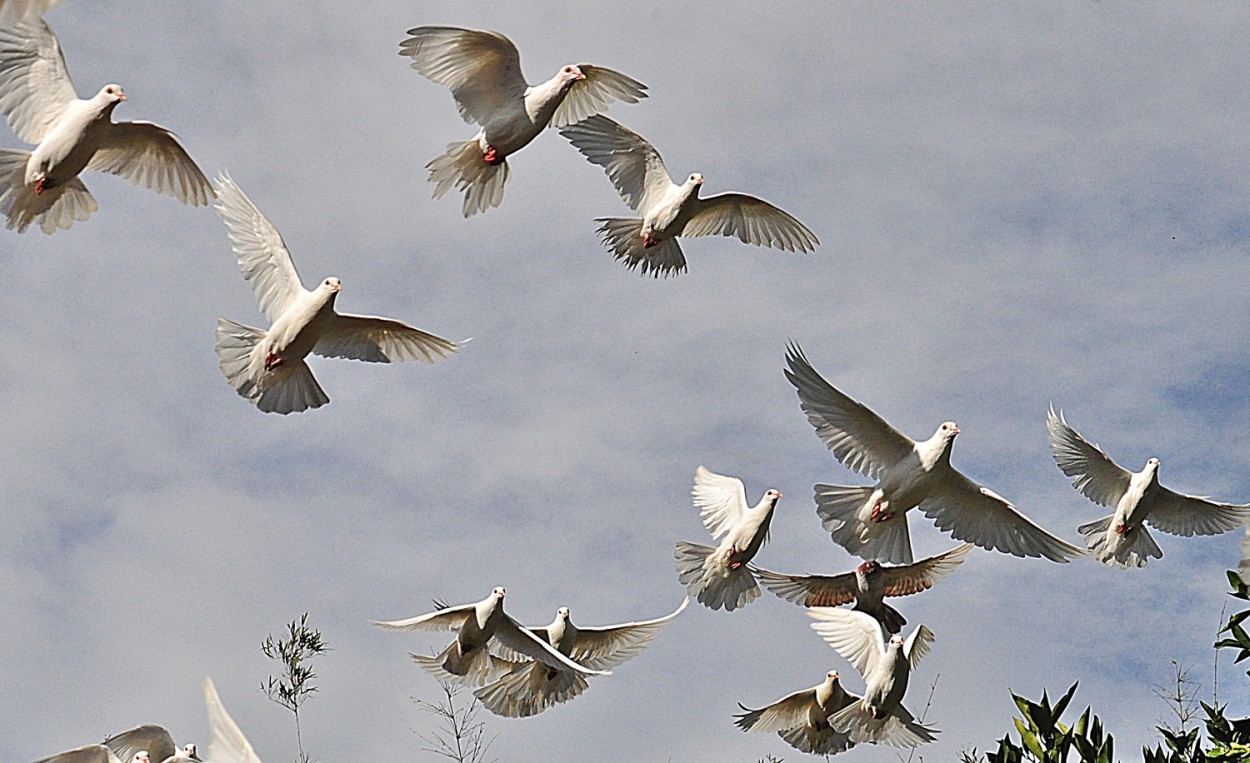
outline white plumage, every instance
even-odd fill
[[[817,511],[833,540],[854,555],[896,564],[911,564],[913,560],[906,513],[916,507],[952,536],[984,548],[1023,557],[1043,557],[1060,563],[1084,555],[1084,551],[1057,538],[1031,521],[1006,499],[969,479],[950,465],[951,446],[960,429],[951,421],[941,424],[928,440],[917,442],[897,431],[871,410],[833,387],[812,368],[799,347],[793,344],[788,347],[786,376],[796,389],[803,411],[821,439],[841,464],[879,482],[874,486],[815,485]]]
[[[694,505],[700,509],[703,521],[715,540],[724,536],[717,548],[678,540],[675,551],[676,567],[680,582],[687,586],[689,594],[713,610],[723,608],[729,611],[745,606],[759,597],[760,591],[748,564],[766,541],[772,515],[781,492],[769,489],[755,507],[748,507],[744,484],[736,478],[716,474],[699,465],[696,470],[692,494]]]
[[[36,145],[33,151],[0,149],[0,213],[5,214],[7,227],[22,232],[36,222],[47,235],[85,219],[99,207],[78,176],[84,169],[116,174],[134,183],[193,205],[206,204],[213,193],[206,178],[169,130],[149,122],[112,122],[112,110],[126,98],[123,89],[114,83],[103,86],[92,99],[79,100],[70,80],[57,38],[44,20],[36,19],[0,26],[0,108],[19,139]]]
[[[262,311],[271,322],[268,332],[223,319],[218,320],[216,350],[221,370],[232,387],[261,410],[283,414],[317,408],[329,401],[303,359],[309,354],[383,363],[417,360],[429,363],[456,352],[457,344],[392,319],[336,313],[334,305],[342,286],[337,278],[325,278],[313,291],[304,290],[288,251],[276,229],[229,177],[222,175],[216,179],[220,202],[215,208],[225,224],[242,273],[252,287]]]
[[[464,193],[463,214],[467,217],[500,205],[509,172],[506,158],[529,143],[548,126],[562,127],[593,115],[617,100],[635,103],[646,96],[645,85],[617,71],[589,64],[566,65],[548,81],[531,87],[522,76],[519,53],[511,41],[500,33],[443,26],[424,26],[407,30],[411,37],[401,42],[400,55],[413,58],[412,67],[424,76],[451,89],[463,119],[482,126],[473,140],[450,143],[446,152],[429,162],[430,182],[436,183],[435,200],[453,188]]]
[[[684,273],[687,264],[676,238],[715,235],[736,236],[744,243],[800,252],[812,251],[820,243],[814,234],[794,217],[762,199],[739,193],[726,193],[704,198],[698,195],[704,180],[700,173],[691,173],[681,185],[673,182],[657,150],[641,136],[605,116],[598,115],[561,129],[561,133],[591,162],[602,167],[628,206],[642,217],[638,218],[599,218],[601,238],[610,250],[631,269],[638,267],[643,275],[666,276]]]
[[[1250,506],[1214,502],[1202,497],[1179,494],[1161,485],[1158,480],[1159,458],[1149,458],[1141,472],[1133,473],[1116,464],[1095,444],[1090,443],[1067,423],[1061,412],[1057,413],[1052,406],[1048,412],[1047,423],[1051,452],[1059,468],[1073,480],[1073,486],[1093,502],[1115,508],[1115,513],[1078,527],[1088,547],[1099,561],[1122,569],[1145,566],[1150,557],[1161,558],[1163,554],[1144,525],[1150,525],[1164,532],[1185,537],[1220,534],[1240,527],[1250,519]]]

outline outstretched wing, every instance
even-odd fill
[[[927,590],[955,570],[965,559],[973,547],[972,543],[964,543],[949,551],[926,558],[913,564],[895,567],[880,567],[884,588],[884,594],[889,597],[910,595]]]
[[[854,601],[857,589],[854,572],[830,576],[808,575],[791,575],[778,573],[752,566],[762,585],[781,598],[801,606],[810,607],[834,607]]]
[[[761,709],[753,710],[739,704],[744,713],[736,716],[736,724],[745,731],[768,733],[785,731],[806,724],[810,710],[816,700],[816,688],[811,688],[798,691],[781,698]]]
[[[225,224],[241,271],[253,290],[263,314],[273,323],[303,290],[289,252],[276,229],[234,182],[229,176],[222,174],[215,178],[219,203],[214,207]]]
[[[519,53],[511,41],[500,33],[442,26],[424,26],[407,30],[411,37],[400,43],[400,55],[413,58],[411,66],[425,77],[450,89],[464,121],[484,125],[491,117],[523,98],[527,85],[521,72]]]
[[[476,602],[452,607],[444,607],[430,613],[396,621],[369,621],[375,625],[389,630],[402,631],[458,631],[464,624],[468,618],[475,615]]]
[[[701,465],[696,468],[695,481],[692,490],[693,503],[701,512],[701,516],[713,539],[717,539],[742,523],[748,508],[744,485],[739,479],[714,473]]]
[[[1093,502],[1106,506],[1115,506],[1129,489],[1132,473],[1113,462],[1098,446],[1087,441],[1066,422],[1062,412],[1057,412],[1052,405],[1048,411],[1047,424],[1050,448],[1055,461],[1063,473],[1073,479],[1073,486]]]
[[[133,183],[176,198],[183,203],[198,206],[206,204],[214,194],[206,177],[169,130],[151,122],[138,121],[113,123],[108,129],[104,145],[99,148],[85,169],[115,174]]]
[[[1227,532],[1243,525],[1250,520],[1250,506],[1229,504],[1211,501],[1207,498],[1180,494],[1159,485],[1146,520],[1148,524],[1164,532],[1185,537],[1196,535],[1213,535]]]
[[[596,115],[572,125],[560,129],[561,135],[568,139],[591,163],[601,166],[627,205],[642,215],[657,203],[673,184],[665,165],[657,150],[638,134],[603,115]]]
[[[557,670],[574,672],[585,675],[609,675],[610,671],[592,669],[573,661],[553,648],[548,642],[541,640],[530,631],[521,626],[505,614],[496,629],[494,635],[504,646],[530,659],[541,663]]]
[[[820,243],[812,231],[787,212],[759,198],[739,193],[726,193],[698,199],[697,210],[682,231],[682,235],[689,237],[713,235],[735,236],[745,243],[791,251],[810,252]]]
[[[430,363],[454,353],[459,348],[455,343],[395,320],[377,317],[336,314],[327,321],[313,351],[322,356],[384,363],[414,360]]]
[[[818,436],[838,461],[848,468],[872,479],[879,478],[886,470],[906,457],[914,447],[914,441],[897,431],[870,409],[836,389],[814,370],[797,344],[790,343],[787,348],[787,378],[795,387],[803,410]]]
[[[928,627],[922,624],[915,629],[904,642],[904,654],[908,660],[910,669],[915,670],[924,655],[928,653],[935,638],[934,634]]]
[[[204,693],[210,731],[210,740],[207,751],[207,760],[213,763],[263,763],[237,725],[225,709],[221,702],[211,677],[206,677],[204,684]]]
[[[589,64],[579,64],[578,67],[584,75],[584,79],[575,81],[553,115],[551,126],[558,128],[579,122],[606,109],[610,103],[620,100],[630,103],[636,103],[647,96],[645,85],[624,74],[614,70]]]
[[[91,744],[56,754],[39,760],[34,763],[122,763],[119,759],[107,746],[100,744]],[[130,760],[125,763],[132,763]]]
[[[810,625],[832,647],[858,670],[863,677],[874,671],[885,650],[886,632],[876,618],[860,611],[836,608],[820,608],[810,610],[806,613],[815,621]]]
[[[109,737],[103,743],[112,750],[119,760],[130,763],[140,751],[148,751],[151,763],[162,762],[177,753],[177,746],[167,730],[157,725],[145,724]]]
[[[602,627],[578,628],[577,639],[569,655],[575,662],[593,669],[607,669],[623,663],[639,654],[664,627],[687,607],[689,600],[688,595],[675,611],[663,617],[646,621],[634,622]]]
[[[1065,542],[1046,531],[1024,515],[1006,499],[972,481],[956,470],[949,468],[931,482],[935,492],[918,506],[926,515],[935,520],[937,527],[956,538],[990,550],[995,550],[1021,557],[1044,557],[1052,561],[1064,563],[1073,558],[1086,555],[1085,551]]]
[[[0,25],[0,109],[19,139],[34,144],[40,143],[71,102],[77,99],[57,38],[45,21],[37,18],[21,23]]]

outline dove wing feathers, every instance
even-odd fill
[[[26,22],[0,27],[0,109],[19,139],[32,144],[40,143],[62,115],[69,104],[77,99],[57,38],[46,22],[40,18]]]
[[[401,42],[400,54],[414,59],[411,66],[426,78],[450,88],[465,122],[484,124],[522,99],[528,86],[521,72],[519,53],[511,41],[500,33],[439,26],[425,26],[407,30],[412,37]]]

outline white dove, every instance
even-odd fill
[[[864,678],[866,686],[864,695],[830,717],[829,722],[833,728],[848,733],[852,741],[878,743],[899,747],[914,747],[934,740],[938,731],[918,723],[902,704],[911,671],[929,650],[934,635],[925,625],[918,626],[905,641],[895,635],[886,642],[885,630],[876,619],[862,612],[836,608],[821,608],[807,611],[815,621],[812,626],[836,651],[851,662]]]
[[[570,620],[570,610],[566,607],[558,608],[554,622],[544,627],[526,629],[579,665],[600,670],[614,667],[638,655],[668,623],[685,609],[689,601],[687,596],[678,608],[669,615],[652,620],[597,627],[578,627]],[[580,695],[588,686],[584,677],[577,672],[553,668],[538,662],[517,662],[508,674],[474,692],[474,696],[491,712],[507,717],[528,717]],[[524,658],[508,649],[500,649],[505,659],[518,661]]]
[[[1096,504],[1115,507],[1114,514],[1080,526],[1078,530],[1097,559],[1111,566],[1126,569],[1131,566],[1144,567],[1150,557],[1161,558],[1163,554],[1146,528],[1146,523],[1164,532],[1185,537],[1220,534],[1242,526],[1250,517],[1250,506],[1219,503],[1200,497],[1179,494],[1159,484],[1157,472],[1161,462],[1156,458],[1148,459],[1142,471],[1133,473],[1117,465],[1095,444],[1090,443],[1072,428],[1052,406],[1048,411],[1047,424],[1051,451],[1056,462],[1065,475],[1073,478],[1073,486]]]
[[[760,590],[747,563],[754,557],[767,539],[771,517],[781,493],[771,489],[766,491],[757,507],[748,507],[744,484],[737,478],[715,474],[701,465],[696,468],[692,494],[694,505],[701,510],[701,517],[714,539],[724,536],[717,548],[678,540],[675,551],[676,567],[680,582],[688,587],[689,594],[713,610],[723,607],[728,611],[745,606],[760,596]]]
[[[216,348],[221,370],[232,387],[262,411],[285,414],[319,407],[329,401],[303,359],[311,352],[317,355],[383,363],[417,360],[429,363],[456,352],[457,344],[392,319],[336,313],[333,306],[342,286],[338,278],[327,278],[313,291],[304,290],[288,251],[276,229],[228,176],[215,179],[220,202],[215,208],[225,224],[240,267],[272,325],[266,331],[218,318]]]
[[[141,752],[149,754],[150,763],[184,763],[188,761],[200,761],[195,744],[186,744],[182,749],[178,749],[168,731],[161,726],[150,724],[145,724],[109,737],[104,741],[104,745],[112,749],[119,759],[124,761],[133,759]]]
[[[261,760],[235,722],[225,709],[221,702],[211,677],[206,677],[203,687],[210,731],[210,741],[207,752],[209,763],[261,763]]]
[[[571,660],[548,643],[522,627],[503,611],[505,589],[497,586],[487,598],[479,602],[450,607],[441,607],[434,612],[398,621],[370,621],[376,626],[395,631],[458,631],[457,638],[439,655],[431,657],[411,655],[423,668],[440,679],[470,686],[483,686],[513,667],[511,663],[490,655],[489,644],[494,639],[511,651],[555,669],[585,675],[609,675],[610,671],[592,669]]]
[[[630,269],[640,266],[641,273],[657,277],[679,274],[686,270],[686,261],[676,238],[712,235],[736,236],[745,243],[807,253],[820,243],[814,234],[794,217],[766,201],[742,193],[728,193],[702,198],[697,194],[705,179],[698,173],[690,174],[682,185],[674,184],[657,150],[641,136],[600,114],[559,130],[591,162],[602,167],[628,206],[640,214],[641,218],[598,218],[603,243]]]
[[[64,0],[0,0],[0,24],[7,25],[20,22],[29,22],[39,18],[53,8],[59,5]]]
[[[590,64],[566,65],[548,81],[531,87],[522,76],[519,54],[513,43],[500,33],[441,26],[424,26],[407,30],[412,37],[401,42],[400,55],[412,57],[412,68],[432,81],[449,87],[464,121],[482,126],[473,140],[450,143],[446,152],[429,162],[430,181],[437,185],[432,197],[439,199],[452,187],[464,192],[463,214],[467,217],[500,205],[509,172],[506,158],[531,142],[549,125],[559,127],[580,121],[618,100],[634,103],[647,96],[643,84],[619,72]]]
[[[19,139],[37,145],[33,152],[0,148],[0,212],[7,216],[7,227],[22,232],[37,221],[45,234],[70,227],[74,221],[86,220],[99,206],[78,176],[84,169],[107,172],[196,206],[206,204],[212,192],[207,180],[169,130],[149,122],[113,122],[110,118],[115,107],[126,98],[120,85],[107,84],[88,100],[77,99],[57,39],[47,23],[39,19],[0,27],[0,108]]]
[[[748,732],[775,732],[790,745],[803,752],[819,755],[833,755],[855,746],[848,733],[834,729],[829,722],[829,718],[860,698],[848,692],[840,685],[838,671],[829,671],[821,684],[786,696],[761,709],[753,710],[739,704],[744,713],[736,716],[736,725]]]
[[[803,410],[819,437],[843,466],[878,481],[875,486],[815,485],[817,512],[833,540],[857,556],[897,564],[913,563],[906,512],[917,506],[945,532],[981,547],[1023,557],[1043,557],[1061,563],[1086,552],[1055,537],[1028,519],[1010,502],[967,478],[950,465],[951,447],[959,429],[954,422],[944,422],[928,440],[916,442],[894,429],[874,412],[833,387],[812,368],[797,344],[788,346],[786,376],[795,387]]]
[[[782,574],[752,566],[764,586],[781,598],[806,607],[833,607],[855,601],[853,609],[867,613],[880,621],[889,634],[899,633],[907,620],[895,609],[882,601],[885,596],[905,596],[927,590],[955,570],[965,559],[973,546],[966,543],[941,554],[932,556],[910,565],[884,566],[873,560],[865,561],[853,571],[833,576],[810,576]]]

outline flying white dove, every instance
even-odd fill
[[[873,560],[865,561],[853,571],[833,576],[807,576],[782,574],[752,566],[764,586],[781,598],[806,607],[833,607],[855,601],[853,609],[867,613],[880,621],[889,634],[898,633],[906,623],[905,617],[882,600],[887,596],[905,596],[927,590],[955,570],[965,559],[973,546],[967,542],[944,553],[932,556],[910,565],[884,566]]]
[[[614,100],[635,103],[646,96],[645,85],[617,71],[589,64],[566,65],[547,82],[531,86],[522,77],[519,53],[511,41],[499,33],[442,26],[424,26],[407,30],[412,37],[401,42],[400,55],[413,58],[412,68],[434,82],[447,86],[452,92],[463,120],[482,126],[474,140],[450,143],[446,152],[426,164],[436,188],[432,197],[439,199],[452,187],[464,192],[463,214],[467,217],[500,205],[509,172],[506,158],[528,144],[549,125],[557,127],[575,123],[606,108]]]
[[[489,645],[493,639],[511,651],[559,671],[570,671],[583,675],[609,675],[610,671],[589,668],[571,660],[547,642],[525,629],[503,611],[505,589],[497,586],[487,598],[479,602],[450,607],[441,607],[433,612],[399,621],[370,621],[382,628],[399,631],[458,631],[456,639],[436,657],[412,656],[423,668],[440,679],[469,686],[483,686],[515,666],[490,654]]]
[[[304,290],[288,251],[276,229],[229,177],[216,178],[219,203],[215,208],[225,224],[240,267],[272,325],[266,331],[218,318],[216,348],[221,370],[232,387],[262,411],[284,414],[320,407],[329,401],[303,359],[311,352],[317,355],[383,363],[414,360],[430,363],[454,353],[458,345],[395,320],[337,313],[333,306],[342,286],[338,278],[328,277],[313,291]]]
[[[896,636],[886,641],[886,635],[880,623],[868,614],[848,609],[822,608],[807,611],[815,621],[812,626],[836,651],[851,662],[864,678],[866,686],[864,695],[830,717],[829,722],[833,728],[847,733],[855,743],[872,742],[898,747],[914,747],[934,740],[937,730],[921,725],[902,704],[911,671],[929,650],[934,635],[925,625],[918,626],[905,641]]]
[[[145,724],[107,738],[103,743],[117,754],[119,760],[132,760],[141,752],[148,754],[151,763],[186,763],[186,761],[200,761],[195,744],[186,744],[182,749],[178,749],[168,731],[161,726],[150,724]]]
[[[561,607],[550,626],[526,629],[580,666],[601,670],[614,667],[638,655],[668,623],[685,609],[689,601],[688,596],[675,611],[663,617],[646,621],[588,628],[578,627],[571,621],[569,608]],[[581,694],[588,687],[585,678],[577,672],[553,668],[541,663],[526,661],[517,663],[508,674],[474,692],[474,696],[491,712],[507,717],[526,717],[535,715],[554,705],[570,700]],[[504,659],[518,661],[524,658],[508,649],[501,649]]]
[[[736,236],[745,243],[807,253],[820,243],[811,231],[790,214],[759,198],[739,193],[728,193],[702,198],[697,194],[705,179],[699,173],[691,174],[680,186],[673,182],[657,150],[641,136],[601,114],[563,128],[559,131],[593,163],[602,167],[628,206],[642,216],[638,218],[598,218],[600,236],[609,249],[631,269],[640,266],[641,273],[657,277],[679,274],[686,270],[686,261],[676,238],[712,235]]]
[[[8,25],[21,22],[30,22],[39,18],[53,8],[59,5],[64,0],[0,0],[0,25]]]
[[[860,698],[842,689],[837,671],[829,671],[821,684],[786,696],[761,709],[753,710],[739,704],[744,713],[736,716],[736,725],[748,732],[775,732],[790,745],[803,752],[819,755],[833,755],[855,746],[849,735],[830,726],[829,718]]]
[[[74,221],[86,220],[99,206],[78,176],[84,169],[115,174],[137,184],[196,206],[206,204],[212,193],[209,183],[169,130],[149,122],[112,122],[112,110],[127,97],[119,85],[107,84],[88,100],[77,99],[56,37],[45,21],[35,20],[0,26],[0,109],[20,140],[37,145],[33,152],[0,148],[0,212],[7,216],[7,228],[23,232],[36,221],[45,234],[70,227]]]
[[[261,763],[261,759],[221,703],[211,677],[206,677],[203,687],[210,731],[210,741],[207,753],[209,763]]]
[[[1111,566],[1126,569],[1131,566],[1144,567],[1150,557],[1161,558],[1163,554],[1146,528],[1147,523],[1160,531],[1185,537],[1220,534],[1240,527],[1250,519],[1250,506],[1219,503],[1200,497],[1179,494],[1159,484],[1157,474],[1160,460],[1150,457],[1141,472],[1133,473],[1117,465],[1095,444],[1090,443],[1072,428],[1052,406],[1048,411],[1047,424],[1051,451],[1060,469],[1073,480],[1073,486],[1093,502],[1115,508],[1114,514],[1080,526],[1078,530],[1097,559]]]
[[[915,506],[953,537],[985,548],[1023,557],[1042,557],[1063,563],[1086,552],[1055,537],[1028,519],[1010,502],[967,478],[950,465],[951,446],[960,430],[953,421],[943,422],[928,440],[917,442],[897,431],[871,410],[833,387],[812,368],[797,344],[788,346],[786,376],[795,387],[803,410],[819,437],[842,465],[879,482],[874,486],[815,485],[817,512],[834,541],[861,558],[910,565],[913,560],[906,513]]]
[[[724,608],[728,611],[745,606],[760,596],[760,590],[748,564],[766,541],[773,512],[781,493],[771,489],[766,491],[757,507],[748,507],[744,484],[736,478],[716,474],[699,465],[696,470],[692,494],[694,505],[700,509],[704,523],[714,539],[724,536],[717,548],[683,541],[677,541],[675,552],[676,566],[680,582],[687,586],[689,594],[713,610]]]

